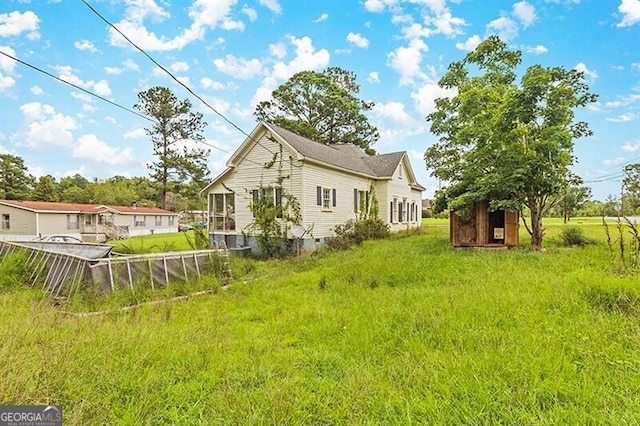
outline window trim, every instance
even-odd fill
[[[209,225],[211,231],[215,232],[232,231],[236,231],[236,219],[235,221],[236,208],[235,204],[236,194],[232,192],[220,192],[216,193],[210,193],[210,202]],[[221,208],[218,212],[218,203],[216,200],[219,196],[221,199]],[[233,202],[229,202],[231,197]],[[254,191],[257,195],[257,190]],[[217,227],[219,223],[221,226]]]
[[[133,222],[134,220],[134,227],[137,228],[146,227],[146,215],[134,215]],[[141,221],[137,219],[140,217],[143,219]]]
[[[3,230],[9,230],[11,229],[10,225],[11,221],[11,215],[9,214],[5,214],[3,213],[1,218],[0,219],[1,223],[0,228]]]

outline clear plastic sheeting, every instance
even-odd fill
[[[96,260],[72,254],[53,251],[35,246],[28,246],[17,243],[0,241],[0,261],[14,253],[22,253],[26,258],[26,269],[30,271],[29,276],[25,276],[25,283],[33,287],[38,285],[55,297],[65,296],[70,297],[84,286],[95,285],[105,291],[112,291],[118,288],[155,288],[167,286],[173,281],[184,281],[212,274],[221,274],[226,284],[230,276],[230,268],[227,272],[229,259],[226,246],[213,250],[204,250],[112,257]]]

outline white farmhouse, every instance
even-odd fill
[[[208,197],[209,229],[213,241],[224,241],[228,247],[257,247],[254,235],[249,228],[254,219],[249,205],[258,198],[260,189],[263,196],[272,197],[274,205],[281,205],[284,194],[289,194],[299,203],[300,223],[292,225],[297,231],[306,230],[302,240],[304,249],[312,249],[334,236],[334,226],[364,217],[363,213],[371,211],[371,204],[377,199],[379,218],[389,225],[392,232],[419,227],[421,223],[421,195],[425,188],[417,183],[406,151],[370,156],[358,147],[350,144],[325,145],[301,136],[273,124],[261,122],[228,160],[226,169],[202,190]],[[288,237],[294,238],[289,229]]]

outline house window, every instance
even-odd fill
[[[369,212],[369,191],[365,191],[354,189],[354,213],[359,214],[366,216]]]
[[[334,188],[325,188],[317,185],[317,205],[322,207],[322,211],[331,211],[333,207],[337,207],[337,190]]]
[[[9,230],[10,228],[10,215],[8,214],[2,214],[1,229],[5,230]]]
[[[282,218],[282,187],[264,187],[260,190],[262,191],[256,190],[251,191],[252,195],[252,201],[254,205],[260,200],[264,201],[265,207],[271,207],[275,206],[278,208],[277,213],[275,217]]]
[[[235,197],[233,193],[223,193],[219,194],[213,194],[210,197],[212,205],[211,206],[213,210],[213,214],[209,213],[212,218],[213,222],[213,229],[218,230],[235,230]]]
[[[79,215],[66,215],[66,228],[69,229],[79,229],[79,221],[80,223]]]
[[[145,227],[146,225],[146,216],[140,216],[134,215],[134,226],[137,227]]]
[[[162,216],[160,216],[156,215],[155,218],[155,226],[161,226],[162,224]]]
[[[391,204],[392,211],[391,220],[392,223],[397,223],[398,221],[399,216],[398,215],[398,201],[394,196],[393,201]]]
[[[169,216],[168,219],[168,224],[169,226],[173,226],[175,223],[175,217],[173,216]]]
[[[402,178],[403,176],[403,167],[401,163],[399,166],[399,178]]]

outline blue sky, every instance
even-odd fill
[[[592,188],[596,199],[619,193],[621,168],[629,162],[640,161],[640,0],[344,0],[182,0],[90,0],[92,5],[166,68],[247,133],[257,124],[253,115],[255,105],[296,72],[337,66],[356,72],[361,89],[360,96],[377,104],[368,116],[382,135],[374,147],[379,153],[407,150],[419,182],[428,188],[424,196],[432,196],[439,183],[430,177],[421,155],[435,140],[424,117],[433,110],[433,100],[448,94],[436,85],[450,63],[459,60],[489,34],[498,34],[512,47],[523,51],[522,69],[535,64],[581,69],[599,102],[578,112],[578,118],[589,122],[595,136],[576,140],[575,151],[578,161],[574,169]],[[145,120],[39,73],[0,55],[0,152],[22,156],[34,176],[52,174],[58,178],[79,173],[88,178],[148,175],[146,164],[152,160],[150,140],[144,134]],[[0,4],[0,50],[131,109],[139,91],[158,85],[169,86],[179,98],[189,98],[209,124],[204,135],[213,147],[209,161],[212,177],[222,170],[229,155],[241,144],[245,136],[212,112],[110,29],[79,0],[3,0]]]

